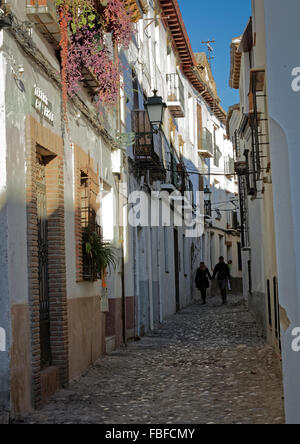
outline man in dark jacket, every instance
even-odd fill
[[[212,279],[213,279],[217,276],[218,283],[220,290],[223,303],[224,304],[228,303],[227,302],[227,287],[228,281],[230,278],[230,273],[228,265],[224,262],[224,257],[221,256],[219,259],[219,262],[215,267]]]

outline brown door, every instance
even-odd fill
[[[40,314],[40,337],[41,359],[41,368],[43,369],[51,365],[50,325],[49,289],[48,276],[48,231],[47,208],[46,189],[45,162],[43,156],[37,154],[37,173],[36,177],[37,197],[37,211],[38,233],[39,270],[39,292]]]

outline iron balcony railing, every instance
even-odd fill
[[[181,105],[184,110],[185,105],[184,96],[184,86],[178,74],[176,73],[172,73],[174,74],[167,74],[168,99],[168,102],[180,102]]]
[[[147,111],[143,110],[133,110],[132,113],[132,130],[135,134],[135,140],[133,145],[134,155],[137,160],[145,165],[147,164],[151,165],[155,164],[160,167],[164,166],[163,165],[162,146],[161,133],[155,134],[153,132]]]
[[[28,18],[30,22],[34,23],[39,32],[48,40],[50,44],[54,44],[56,46],[60,39],[60,29],[58,16],[56,8],[56,0],[26,0],[26,13]]]
[[[225,175],[230,176],[234,175],[235,173],[235,166],[234,159],[232,157],[228,156],[224,161],[224,169]]]
[[[27,14],[28,12],[37,13],[48,13],[52,15],[54,17],[56,17],[56,1],[54,0],[26,0]]]
[[[213,142],[213,138],[211,132],[206,128],[203,129],[202,142],[202,146],[201,151],[209,152],[208,153],[212,156],[214,155]]]

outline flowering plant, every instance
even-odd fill
[[[99,0],[56,0],[61,32],[61,39],[60,43],[62,71],[62,91],[65,120],[67,120],[67,105],[68,95],[72,95],[78,91],[80,82],[84,80],[84,75],[87,71],[97,82],[98,86],[95,100],[98,105],[111,105],[117,102],[120,86],[120,71],[118,59],[114,57],[114,49],[118,44],[128,48],[133,30],[133,26],[130,13],[124,0],[107,0],[107,6],[101,6]],[[112,44],[107,36],[110,32]]]

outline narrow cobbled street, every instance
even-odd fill
[[[163,324],[160,330],[129,346],[99,360],[81,379],[53,397],[50,403],[42,410],[25,419],[25,423],[82,423],[125,424],[144,423],[159,424],[200,423],[239,424],[284,423],[283,398],[281,380],[278,361],[271,348],[265,345],[241,298],[237,296],[231,296],[227,306],[221,306],[219,297],[209,298],[207,306],[196,304],[182,311]]]

